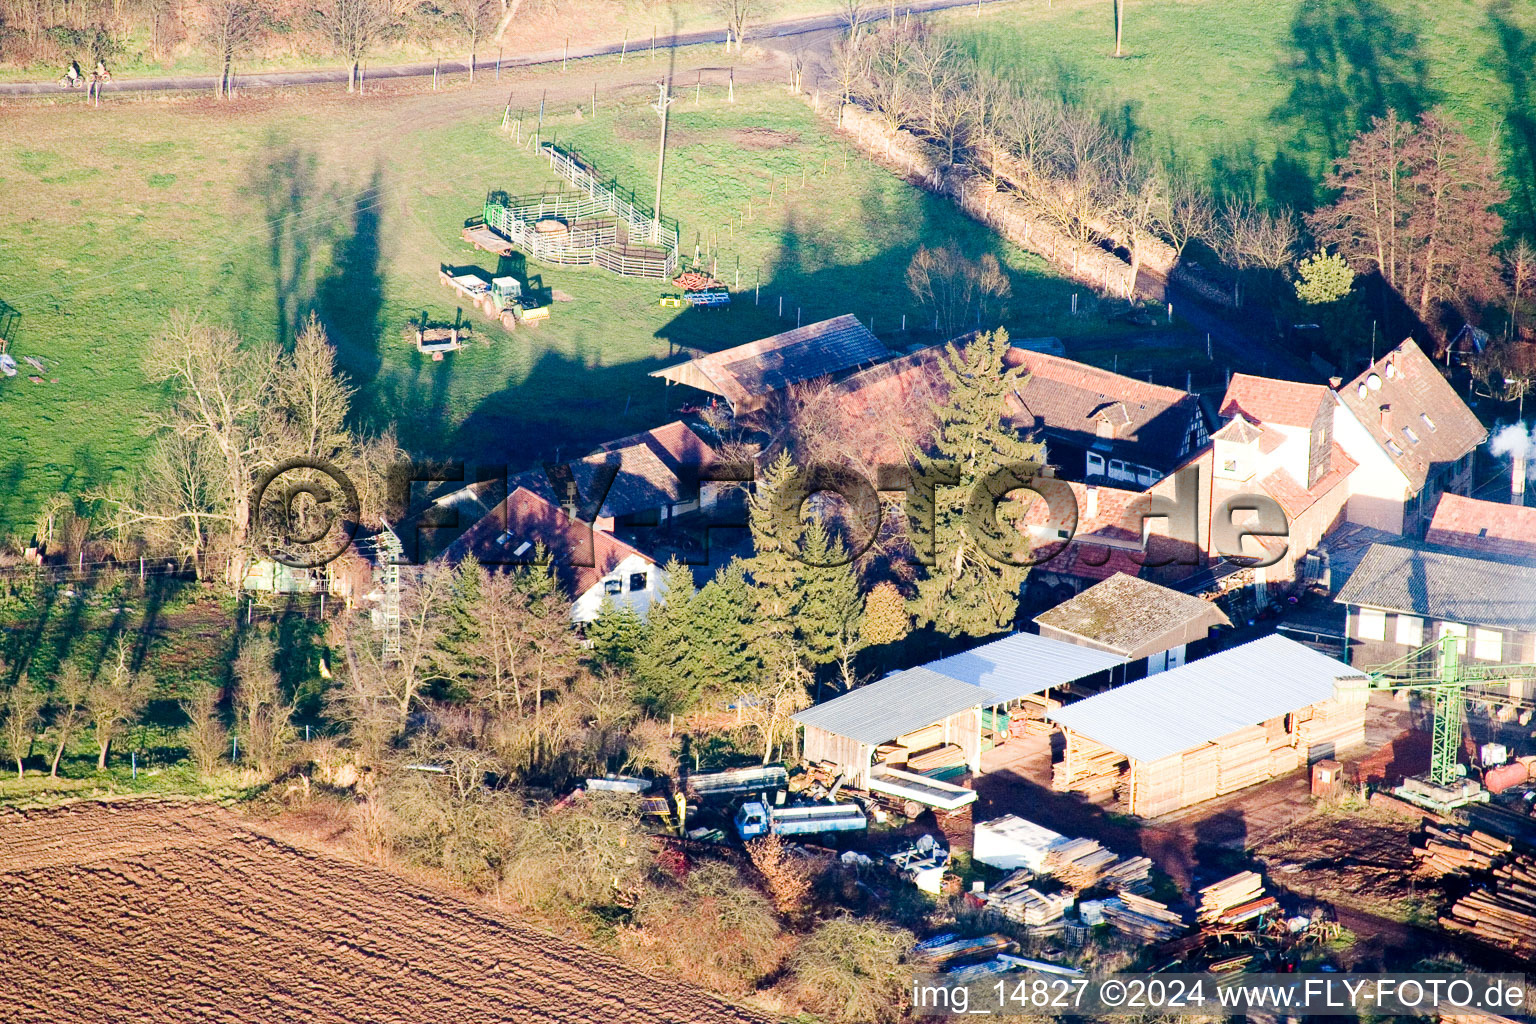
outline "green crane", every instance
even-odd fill
[[[1429,781],[1440,787],[1454,787],[1460,780],[1456,772],[1469,687],[1536,677],[1536,664],[1518,664],[1466,662],[1462,657],[1468,638],[1448,633],[1433,642],[1421,647],[1390,663],[1367,670],[1371,689],[1390,690],[1413,690],[1430,693],[1433,698],[1432,758]],[[1477,690],[1475,696],[1479,699],[1501,704],[1528,705],[1529,701],[1493,691]]]

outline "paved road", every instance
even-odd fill
[[[348,76],[344,69],[257,73],[236,76],[236,87],[241,90],[345,83]],[[215,75],[113,79],[105,91],[212,91],[218,82]],[[838,28],[841,23],[836,14],[777,20],[756,27],[752,38],[759,41],[791,37]],[[501,60],[504,69],[562,62],[566,57],[575,59],[620,54],[623,42],[551,50]],[[379,68],[365,68],[365,80],[429,76],[437,69],[445,73],[463,73],[469,71],[469,59],[397,65]],[[1006,0],[914,0],[898,7],[898,14],[921,13],[1010,2]],[[695,31],[657,39],[666,46],[723,45],[727,36],[723,29]],[[0,83],[0,96],[64,94],[56,79],[45,82]],[[870,12],[870,20],[885,19],[890,7],[883,5]],[[496,61],[476,60],[476,70],[493,70]]]

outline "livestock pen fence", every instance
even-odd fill
[[[483,216],[487,227],[541,262],[569,266],[597,265],[619,275],[666,280],[675,276],[679,263],[680,233],[677,221],[662,217],[658,223],[654,212],[640,205],[631,190],[621,188],[615,181],[603,179],[576,155],[547,142],[540,147],[555,173],[573,185],[574,189],[519,196],[493,192],[486,200]]]

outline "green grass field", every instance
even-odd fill
[[[1148,152],[1233,190],[1253,190],[1285,202],[1308,201],[1321,168],[1372,115],[1390,106],[1405,114],[1441,103],[1478,141],[1515,146],[1511,176],[1530,175],[1532,147],[1536,145],[1536,91],[1530,81],[1536,55],[1536,8],[1507,0],[1126,0],[1123,59],[1113,59],[1113,25],[1110,0],[1053,0],[943,16],[986,65],[1089,103],[1109,113]]]
[[[207,101],[151,101],[105,107],[16,105],[6,110],[8,146],[0,151],[0,296],[22,311],[12,353],[46,360],[42,384],[30,383],[31,367],[0,386],[0,533],[29,533],[37,500],[57,490],[88,493],[131,471],[146,449],[146,416],[163,398],[143,377],[143,349],[173,309],[190,309],[235,325],[244,337],[286,337],[312,309],[326,321],[359,394],[358,421],[375,429],[393,422],[413,453],[524,465],[664,421],[675,405],[699,396],[665,389],[646,372],[668,363],[677,344],[715,349],[793,327],[796,323],[853,312],[884,336],[924,317],[906,291],[902,273],[917,245],[955,237],[971,252],[997,251],[1014,279],[1007,324],[1016,335],[1116,336],[1100,317],[1068,317],[1072,286],[959,214],[852,153],[803,103],[772,87],[739,84],[730,104],[717,74],[695,103],[693,88],[681,88],[673,112],[665,211],[681,220],[687,257],[697,245],[728,283],[742,286],[728,312],[679,311],[658,307],[659,282],[621,279],[598,269],[527,268],[545,287],[563,292],[550,323],[511,334],[477,316],[472,347],[435,363],[407,343],[402,330],[413,316],[454,317],[454,297],[436,281],[439,262],[495,264],[460,241],[458,230],[494,187],[520,193],[554,185],[547,163],[500,128],[502,99],[486,91],[410,92],[358,101],[336,92],[268,97],[219,106]],[[598,116],[575,112],[591,96],[550,99],[544,137],[569,145],[644,197],[654,182],[656,121],[649,86],[600,88]],[[525,88],[524,129],[530,128],[542,84],[558,95],[561,79],[549,73]]]

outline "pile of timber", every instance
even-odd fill
[[[908,771],[920,773],[942,768],[966,764],[964,751],[960,746],[953,744],[945,744],[922,752],[909,754],[906,760],[906,767]]]
[[[1302,709],[1295,714],[1296,746],[1302,754],[1320,747],[1339,752],[1365,743],[1365,688],[1360,688],[1347,700],[1326,700]]]
[[[1536,956],[1536,859],[1523,857],[1496,869],[1490,886],[1467,894],[1452,905],[1448,914],[1439,918],[1442,926],[1474,936],[1488,943],[1510,949],[1526,957]]]
[[[1264,781],[1271,777],[1270,764],[1270,747],[1264,726],[1252,726],[1223,738],[1219,745],[1218,764],[1218,795],[1225,795]]]
[[[1241,923],[1262,912],[1255,909],[1262,905],[1273,905],[1276,901],[1265,896],[1262,877],[1256,872],[1245,871],[1199,890],[1201,898],[1198,915],[1200,922],[1207,925],[1227,925]]]
[[[1499,857],[1510,852],[1512,847],[1508,841],[1478,829],[1456,825],[1438,826],[1426,821],[1421,845],[1416,844],[1413,851],[1415,857],[1419,859],[1418,873],[1436,877],[1458,872],[1491,870]]]
[[[1167,942],[1185,931],[1186,923],[1182,915],[1162,903],[1123,891],[1119,897],[1107,900],[1103,903],[1103,913],[1107,922],[1119,932],[1143,942]]]
[[[1059,792],[1079,792],[1093,799],[1114,796],[1128,762],[1124,755],[1078,735],[1069,737],[1068,755],[1053,767],[1053,789]]]
[[[1493,804],[1475,803],[1467,806],[1464,810],[1472,825],[1486,832],[1508,839],[1517,846],[1536,852],[1536,819],[1505,807]]]
[[[1010,714],[1010,731],[1016,736],[1032,736],[1049,734],[1053,727],[1046,717],[1050,712],[1059,709],[1062,705],[1061,701],[1049,698],[1042,694],[1033,694],[1024,696]]]
[[[1059,880],[1070,889],[1077,891],[1100,885],[1119,890],[1144,888],[1150,877],[1151,861],[1145,857],[1121,858],[1094,840],[1082,838],[1064,840],[1051,847],[1044,857],[1041,869]]]
[[[1184,796],[1184,760],[1182,755],[1173,755],[1159,760],[1139,762],[1133,767],[1129,796],[1129,809],[1135,814],[1146,817],[1155,817],[1177,809],[1189,802]]]
[[[1013,941],[1001,935],[993,934],[972,938],[965,938],[952,934],[945,934],[918,944],[912,951],[912,960],[921,970],[938,971],[957,966],[991,959],[1000,953],[1010,952],[1017,948]]]
[[[1076,896],[1067,889],[1051,894],[1045,893],[1025,884],[1007,891],[995,890],[985,897],[986,907],[1006,918],[1033,928],[1039,928],[1061,920]]]

